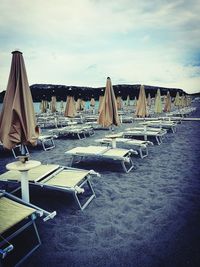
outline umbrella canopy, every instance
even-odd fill
[[[186,97],[183,93],[180,100],[180,106],[182,107],[186,107],[187,106]]]
[[[133,106],[136,107],[137,105],[137,98],[136,95],[133,101]]]
[[[65,109],[64,116],[73,118],[74,117],[76,116],[76,109],[75,104],[74,97],[70,96],[67,96],[66,105]]]
[[[151,106],[151,97],[150,93],[148,93],[147,104],[150,108]]]
[[[176,106],[180,106],[180,96],[178,91],[176,94],[176,96],[174,102],[175,107]]]
[[[117,110],[117,105],[115,96],[111,81],[110,77],[108,77],[106,83],[105,93],[99,113],[98,121],[97,122],[104,127],[108,127],[112,125],[116,125],[116,126],[120,124],[119,118]]]
[[[103,100],[103,96],[101,94],[99,97],[99,104],[98,111],[99,113]]]
[[[160,89],[158,89],[157,92],[155,102],[155,113],[161,113],[162,111],[162,105],[161,96]]]
[[[120,110],[122,109],[122,100],[121,96],[117,96],[117,101],[116,99],[117,103],[117,109]]]
[[[46,100],[42,100],[40,104],[40,107],[41,113],[46,113],[47,112],[47,108],[48,104]]]
[[[95,99],[93,98],[91,98],[90,102],[90,106],[93,107],[95,107]]]
[[[10,73],[2,110],[0,118],[0,140],[5,148],[10,149],[14,148],[18,144],[29,144],[36,145],[38,136],[38,130],[37,132],[36,122],[33,104],[31,92],[29,86],[26,72],[25,65],[22,53],[18,51],[14,51],[12,54],[12,59]]]
[[[130,96],[128,94],[126,101],[126,106],[130,106]]]
[[[51,111],[52,113],[56,112],[56,96],[52,96],[51,99]]]
[[[144,117],[148,116],[147,107],[147,103],[146,98],[144,85],[141,85],[140,88],[139,97],[137,103],[135,114],[136,116],[140,117]]]
[[[165,102],[164,111],[165,112],[170,112],[171,110],[171,98],[170,93],[168,90]]]
[[[64,105],[63,100],[61,100],[60,105],[60,110],[62,113],[64,109]]]
[[[84,99],[78,98],[76,104],[76,110],[79,111],[80,111],[84,110],[85,106],[85,102],[82,100]]]

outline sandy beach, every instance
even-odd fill
[[[174,267],[181,266],[196,267],[200,266],[200,160],[200,121],[186,121],[178,124],[176,133],[168,133],[162,144],[149,147],[149,157],[142,159],[137,156],[133,157],[135,168],[128,174],[124,173],[120,165],[114,162],[87,160],[73,166],[85,169],[93,169],[101,174],[101,177],[95,177],[91,180],[97,196],[84,211],[80,211],[76,205],[73,198],[68,194],[37,188],[30,188],[31,202],[50,211],[56,210],[58,214],[55,218],[44,223],[41,219],[37,220],[38,230],[43,244],[26,260],[22,266],[30,266],[89,267],[125,267]],[[94,135],[84,140],[70,139],[55,139],[56,147],[49,151],[43,151],[41,147],[30,149],[31,159],[39,160],[43,163],[56,163],[62,165],[68,165],[68,159],[64,152],[75,147],[96,144],[94,140],[104,136],[109,132],[105,130],[96,130]],[[5,165],[13,160],[12,154],[1,151],[0,158],[0,169],[2,174],[5,170]],[[123,131],[124,128],[128,128],[132,124],[124,124],[115,130],[115,132]],[[191,116],[200,118],[200,104],[197,109]],[[2,188],[6,189],[4,184],[0,184]]]

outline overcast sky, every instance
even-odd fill
[[[169,87],[181,88],[189,93],[200,92],[200,0],[194,0],[118,0],[0,0],[0,91],[5,90],[9,75],[12,51],[19,48],[23,53],[30,86],[35,83],[46,83],[97,87],[105,86],[107,76],[110,76],[113,84],[144,84]]]

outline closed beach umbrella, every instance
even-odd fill
[[[130,96],[128,94],[126,101],[126,106],[130,106]]]
[[[168,90],[165,102],[164,111],[165,112],[170,112],[171,110],[171,98],[170,93]]]
[[[137,98],[136,95],[133,101],[133,106],[136,107],[137,105]]]
[[[42,99],[40,106],[41,113],[46,113],[47,111],[47,101],[43,100]]]
[[[51,112],[54,113],[56,112],[56,96],[52,96],[51,99]]]
[[[139,96],[138,98],[135,114],[138,117],[146,117],[148,116],[147,107],[147,103],[146,98],[144,85],[141,85],[140,88]]]
[[[77,111],[81,111],[82,109],[82,105],[81,104],[82,100],[79,98],[78,97],[76,104],[76,109]]]
[[[91,98],[90,105],[91,107],[95,107],[95,99],[93,98]]]
[[[174,101],[174,105],[178,107],[180,106],[180,96],[178,91],[176,94],[176,96]]]
[[[99,112],[99,116],[97,122],[104,127],[108,127],[112,125],[116,125],[116,126],[120,124],[117,108],[117,105],[115,96],[111,81],[110,77],[108,77],[106,83],[105,93],[104,96],[101,107]]]
[[[99,113],[103,100],[103,96],[101,94],[99,97],[99,104],[98,111]]]
[[[118,96],[116,102],[117,100],[117,109],[120,110],[122,109],[122,100],[121,96]]]
[[[151,97],[150,93],[148,93],[147,104],[150,108],[151,106]]]
[[[60,109],[62,113],[64,109],[64,104],[62,100],[61,100],[60,105]]]
[[[180,100],[180,106],[182,107],[186,107],[187,106],[186,97],[183,93]]]
[[[76,108],[75,104],[74,97],[70,96],[67,96],[66,105],[65,109],[64,116],[73,118],[74,117],[76,116]]]
[[[161,96],[160,89],[158,89],[157,92],[155,100],[155,113],[161,113],[162,111],[162,105]]]
[[[10,149],[14,148],[16,145],[20,144],[24,145],[29,144],[36,145],[38,136],[38,130],[37,132],[36,122],[33,104],[31,92],[29,86],[26,72],[25,65],[22,53],[18,51],[14,51],[12,54],[12,59],[10,73],[7,87],[4,99],[3,106],[0,118],[0,140],[5,148]]]

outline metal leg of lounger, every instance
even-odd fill
[[[78,193],[76,190],[74,193],[74,197],[77,204],[82,211],[86,208],[89,204],[96,196],[91,183],[88,177],[80,186],[80,188],[85,184],[87,183],[88,187],[90,190],[92,194],[91,195],[87,201],[82,205],[80,202],[79,198],[78,197]]]
[[[78,155],[72,155],[72,156],[69,162],[69,166],[74,166],[72,165],[76,162],[77,163],[81,162],[84,158],[84,156]]]
[[[143,150],[141,146],[139,149],[139,152],[140,156],[142,159],[148,156],[148,150],[147,146],[143,147],[144,148]]]
[[[173,133],[177,132],[176,131],[176,127],[174,126],[171,127]]]
[[[86,136],[84,132],[78,133],[77,131],[77,135],[80,140],[86,139]],[[83,137],[81,137],[81,134],[83,134]]]
[[[121,161],[122,166],[125,172],[128,173],[134,168],[134,164],[133,161],[130,156],[125,158],[128,160],[125,160]],[[129,164],[129,166],[130,167],[126,166],[126,162],[128,166]]]
[[[7,237],[5,239],[9,242],[18,235],[28,228],[28,227],[33,226],[35,235],[36,235],[37,240],[37,244],[35,244],[33,248],[15,264],[15,267],[20,266],[20,264],[26,260],[41,244],[41,240],[35,223],[36,215],[34,214],[33,213],[30,217],[30,221],[27,222],[13,233],[11,234]]]
[[[20,156],[22,152],[21,149],[21,145],[16,145],[12,150],[12,151],[14,158],[18,158],[18,156]],[[25,153],[27,155],[29,155],[29,153],[28,149],[26,145],[24,145]],[[19,154],[16,153],[16,150],[19,149]]]
[[[20,266],[20,264],[26,260],[41,244],[41,240],[38,232],[37,227],[34,220],[35,220],[34,215],[31,216],[31,217],[33,228],[34,226],[34,231],[37,238],[37,242],[38,242],[23,258],[15,265],[16,267]],[[31,223],[30,224],[31,226]]]
[[[42,143],[43,149],[46,151],[54,148],[55,146],[55,144],[53,138],[49,138],[51,139],[46,139],[45,141],[45,139],[41,141]],[[47,142],[50,142],[51,144],[51,145],[47,147],[46,145],[45,147],[45,143]]]
[[[158,145],[160,145],[162,142],[161,136],[156,136],[156,140]]]
[[[93,130],[92,128],[89,132],[90,137],[91,136],[94,136],[95,134],[94,128]]]

